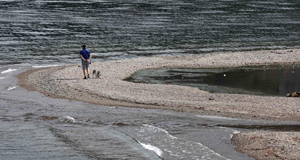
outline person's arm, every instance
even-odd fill
[[[84,61],[86,61],[86,59],[83,59],[85,58],[81,55],[83,54],[80,54],[81,59]]]
[[[87,60],[88,61],[91,59],[92,55],[90,52],[89,57]]]

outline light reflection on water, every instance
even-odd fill
[[[93,53],[98,53],[94,55],[94,60],[118,59],[167,54],[198,54],[210,52],[245,50],[290,48],[299,47],[299,34],[298,30],[300,22],[299,9],[300,1],[294,0],[287,2],[279,0],[271,1],[240,0],[224,1],[213,0],[209,1],[195,0],[187,2],[182,0],[160,1],[148,0],[144,1],[128,0],[100,1],[96,0],[82,1],[49,1],[45,0],[33,1],[26,0],[20,1],[12,0],[0,1],[0,43],[2,47],[0,54],[0,65],[21,63],[38,64],[69,63],[79,62],[78,53],[82,44],[86,44]]]

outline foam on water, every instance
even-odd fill
[[[75,119],[73,117],[67,116],[63,116],[65,117],[59,117],[59,121],[61,122],[68,123],[76,123]]]
[[[42,68],[53,67],[60,66],[58,65],[34,65],[36,66],[32,66],[32,68]]]
[[[7,89],[8,91],[13,90],[18,87],[16,86],[12,86],[14,87],[10,87]]]
[[[144,124],[143,127],[138,130],[134,131],[138,133],[136,139],[141,143],[148,144],[150,143],[160,148],[164,153],[165,154],[161,157],[163,158],[167,158],[165,157],[172,158],[170,157],[175,158],[175,157],[179,159],[188,157],[190,159],[212,159],[227,160],[229,159],[225,157],[199,142],[196,142],[176,137],[173,136],[169,134],[169,132],[161,128],[146,124]]]
[[[223,120],[221,119],[226,120],[240,120],[242,119],[235,118],[225,117],[217,116],[203,115],[196,115],[196,117],[204,118],[209,119],[218,119]]]
[[[17,71],[17,69],[12,69],[10,68],[6,70],[1,72],[1,74],[7,73],[15,71]]]
[[[145,144],[138,141],[138,143],[142,145],[145,149],[152,151],[156,152],[154,153],[157,154],[160,158],[162,156],[163,152],[161,149],[150,144]]]
[[[242,133],[239,131],[235,130],[234,129],[232,134],[230,134],[230,138],[231,140],[234,134]]]
[[[168,133],[169,132],[161,128],[146,124],[143,124],[144,127],[147,127],[155,131],[159,131],[164,133],[168,135],[171,139],[177,139],[177,137],[173,136]]]

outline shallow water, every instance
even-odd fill
[[[170,69],[149,69],[138,71],[126,80],[138,83],[169,84],[189,86],[196,87],[200,89],[214,93],[248,94],[272,96],[284,96],[288,93],[296,92],[300,91],[300,66],[295,64],[296,65],[265,66],[267,65],[259,66],[232,68],[210,69],[180,69],[176,68]]]

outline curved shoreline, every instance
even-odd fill
[[[300,63],[299,51],[295,50],[283,50],[279,51],[265,51],[229,53],[219,53],[200,55],[151,57],[100,62],[92,64],[91,69],[101,70],[101,79],[92,78],[87,80],[83,80],[81,68],[77,66],[71,66],[50,68],[33,71],[20,75],[20,85],[28,89],[38,91],[50,96],[85,101],[91,103],[107,105],[117,105],[129,107],[157,108],[201,114],[217,115],[229,117],[249,119],[259,119],[282,120],[300,121],[300,111],[298,107],[300,103],[300,98],[272,97],[248,95],[228,94],[214,94],[191,87],[159,84],[149,84],[133,83],[122,80],[129,77],[138,70],[152,68],[172,68],[176,67],[187,68],[209,68],[234,67],[267,64],[287,64]]]
[[[101,71],[101,78],[92,78],[87,80],[83,80],[81,67],[75,66],[69,66],[32,70],[26,72],[19,75],[19,85],[33,91],[37,91],[49,96],[56,98],[67,98],[65,99],[84,101],[90,103],[112,106],[139,107],[153,109],[162,109],[206,115],[212,115],[248,119],[255,119],[300,121],[300,98],[274,97],[270,97],[249,95],[227,94],[214,94],[191,87],[159,84],[147,84],[135,83],[123,81],[137,71],[142,69],[159,68],[210,68],[233,67],[270,64],[291,64],[300,63],[299,50],[278,50],[274,51],[231,52],[225,53],[216,53],[200,55],[175,56],[157,57],[145,57],[141,58],[109,61],[93,63],[90,70],[96,69]],[[248,154],[259,159],[263,159],[265,152],[249,152],[257,149],[248,149],[244,149],[245,143],[244,142],[255,133],[247,135],[236,134],[233,140],[240,151]],[[293,134],[295,141],[300,137],[298,132]],[[257,142],[267,138],[260,135],[260,138],[256,138]],[[283,136],[277,136],[278,141],[284,141]],[[296,156],[290,152],[285,155]],[[298,143],[296,149],[299,149],[300,144]],[[290,145],[287,141],[284,145]],[[266,148],[273,148],[271,146]]]

